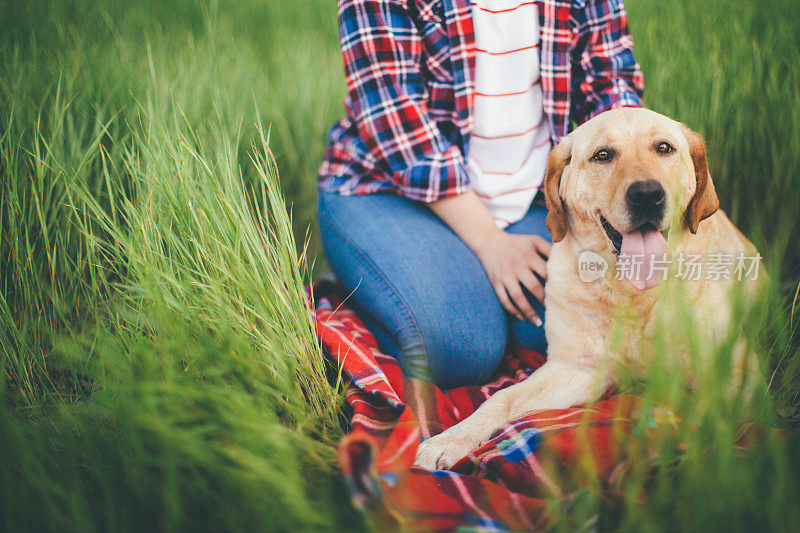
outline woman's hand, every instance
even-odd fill
[[[546,281],[546,262],[552,245],[541,237],[510,234],[498,228],[488,211],[475,194],[470,190],[459,195],[432,202],[430,207],[473,251],[478,257],[485,269],[501,303],[506,310],[521,320],[528,319],[536,325],[541,325],[542,321],[529,302],[522,289],[522,285],[536,298],[544,304],[544,287],[534,272]]]
[[[510,234],[502,230],[496,237],[479,248],[475,252],[485,269],[492,285],[503,307],[520,320],[528,319],[539,327],[543,322],[534,309],[523,291],[523,286],[538,300],[544,305],[544,287],[537,275],[543,280],[547,279],[546,264],[552,244],[538,236]]]

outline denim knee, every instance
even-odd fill
[[[486,382],[496,368],[504,353],[508,329],[506,316],[479,261],[461,240],[434,215],[410,202],[388,195],[366,195],[362,197],[344,197],[320,192],[319,205],[320,234],[331,268],[344,286],[353,292],[353,298],[380,327],[376,330],[382,342],[381,347],[397,358],[405,376],[431,380],[444,388]],[[459,273],[459,280],[448,278],[457,266]],[[387,224],[395,224],[398,217],[405,232]],[[420,246],[420,237],[429,239],[428,246]],[[387,242],[387,229],[391,229],[392,240]]]
[[[431,323],[423,321],[418,323],[427,369],[427,378],[441,388],[446,389],[468,385],[479,385],[485,383],[497,368],[504,354],[507,342],[507,322],[501,309],[492,320],[474,316],[461,318],[451,317],[449,324],[438,321]],[[406,359],[411,355],[404,349]]]

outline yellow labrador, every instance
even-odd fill
[[[448,468],[487,440],[500,425],[531,410],[568,407],[596,400],[615,383],[619,363],[627,369],[644,370],[640,345],[653,332],[666,259],[671,258],[671,274],[676,277],[674,263],[683,261],[683,268],[700,256],[708,270],[692,277],[684,275],[679,282],[691,304],[680,312],[695,311],[694,319],[706,340],[720,339],[729,327],[731,306],[728,294],[734,283],[747,283],[747,292],[751,297],[756,283],[752,264],[760,259],[753,245],[739,232],[721,210],[708,170],[703,139],[684,125],[647,109],[624,108],[605,112],[575,129],[551,152],[545,182],[545,193],[549,211],[546,223],[554,242],[547,269],[545,330],[549,345],[547,362],[523,382],[497,392],[471,416],[420,445],[415,464],[427,468]],[[623,305],[629,310],[621,353],[613,353],[610,337]],[[739,376],[751,373],[754,357],[747,357],[746,343],[740,339],[732,357]],[[718,255],[730,268],[722,274],[710,272],[709,261]],[[692,369],[687,350],[678,348],[678,356],[691,380]],[[741,266],[748,260],[746,273]]]

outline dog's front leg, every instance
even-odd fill
[[[414,465],[432,470],[449,468],[465,455],[488,440],[495,429],[509,419],[509,407],[514,390],[524,384],[523,382],[497,392],[488,399],[469,417],[441,433],[422,442],[418,449]]]
[[[549,361],[523,382],[497,392],[476,410],[471,416],[439,434],[421,443],[416,456],[415,465],[430,469],[447,469],[453,466],[456,462],[487,441],[499,426],[532,410],[566,408],[599,398],[605,390],[608,383],[596,384],[597,375],[592,369],[556,361]]]

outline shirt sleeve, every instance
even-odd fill
[[[470,185],[461,148],[452,144],[442,134],[427,110],[427,90],[422,71],[422,40],[405,1],[391,0],[339,0],[338,7],[341,45],[348,91],[347,110],[377,167],[386,169],[392,182],[403,196],[426,203],[466,191]]]
[[[578,39],[572,55],[572,119],[579,124],[609,109],[628,106],[640,107],[644,88],[644,78],[633,54],[633,40],[629,32],[627,16],[622,0],[587,0],[574,18],[578,28]]]

